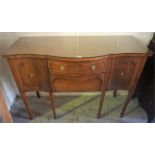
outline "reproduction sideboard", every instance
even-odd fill
[[[123,116],[136,87],[145,63],[150,53],[148,49],[136,39],[131,36],[56,36],[52,37],[22,37],[18,40],[7,50],[1,55],[7,59],[11,70],[26,108],[30,118],[32,119],[32,114],[29,108],[25,92],[37,91],[35,92],[44,91],[49,93],[54,118],[56,118],[54,96],[54,92],[90,92],[97,91],[101,92],[99,107],[97,117],[101,118],[102,108],[106,91],[111,90],[127,90],[128,92],[121,114]]]

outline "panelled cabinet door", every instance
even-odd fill
[[[131,89],[135,82],[137,78],[137,75],[140,70],[141,63],[143,62],[143,58],[141,57],[123,56],[115,56],[112,65],[111,73],[110,74],[110,78],[108,86],[109,91],[110,90],[116,90],[118,89],[123,90],[127,90]]]
[[[45,63],[43,59],[25,58],[17,58],[15,59],[10,59],[9,62],[10,65],[15,78],[17,82],[18,83],[21,90],[26,91],[44,90],[47,90],[48,88],[47,78],[46,71]]]

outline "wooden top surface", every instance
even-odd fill
[[[130,36],[77,36],[63,36],[45,37],[41,36],[43,37],[23,37],[18,40],[7,50],[3,53],[1,54],[4,56],[28,54],[39,55],[46,55],[62,57],[90,57],[101,56],[110,54],[129,53],[144,53],[148,52],[148,49],[136,39],[134,37]]]

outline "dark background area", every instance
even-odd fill
[[[140,79],[136,89],[133,97],[138,97],[139,103],[142,108],[143,108],[146,113],[148,117],[148,122],[152,122],[154,120],[155,114],[155,32],[151,41],[150,40],[149,48],[152,52],[152,56],[149,57],[146,63],[144,68]]]

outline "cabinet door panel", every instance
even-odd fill
[[[136,80],[136,77],[139,71],[141,63],[142,63],[143,58],[139,57],[134,57],[118,56],[119,57],[115,57],[113,61],[112,66],[110,77],[108,88],[108,89],[112,90],[116,89],[129,90],[132,86]]]
[[[49,89],[48,88],[47,80],[46,71],[44,60],[40,59],[26,58],[23,58],[19,59],[13,59],[9,60],[10,65],[12,65],[12,71],[15,77],[17,83],[19,84],[21,90],[22,89],[24,91],[44,90],[45,90]]]

